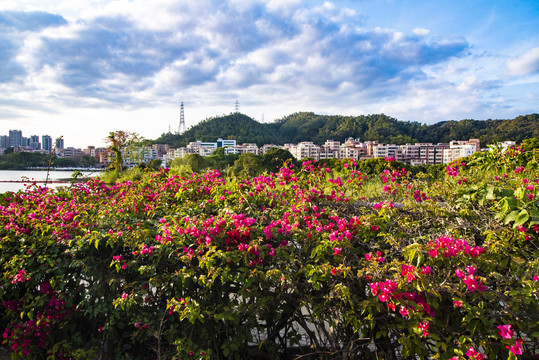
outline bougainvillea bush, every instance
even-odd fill
[[[449,164],[443,177],[413,176],[390,157],[380,174],[365,176],[353,160],[343,161],[337,170],[326,167],[323,162],[306,161],[301,167],[286,164],[275,172],[246,179],[225,176],[214,170],[181,177],[166,168],[137,182],[128,181],[109,187],[99,179],[57,190],[33,186],[23,192],[2,194],[0,202],[0,267],[3,273],[0,288],[0,324],[4,343],[14,358],[53,359],[487,359],[535,359],[539,351],[538,168],[536,149],[520,147],[490,159],[484,155]]]

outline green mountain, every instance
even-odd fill
[[[479,138],[483,146],[499,141],[511,140],[520,141],[531,137],[539,138],[539,114],[524,115],[510,120],[475,120],[469,119],[457,121],[453,120],[440,122],[430,125],[414,122],[400,121],[383,114],[378,114],[355,116],[327,115],[318,115],[311,112],[297,112],[269,124],[260,123],[242,113],[236,113],[207,119],[192,127],[181,135],[169,133],[163,134],[153,143],[165,143],[175,147],[184,146],[193,140],[214,141],[218,138],[234,139],[239,143],[255,143],[259,146],[266,144],[298,143],[304,141],[312,141],[319,145],[330,139],[342,141],[348,138],[358,138],[363,141],[374,140],[384,143],[402,144],[420,142],[448,142],[452,140],[466,140],[470,138]]]

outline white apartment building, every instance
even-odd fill
[[[374,152],[373,156],[376,158],[381,157],[396,157],[396,153],[399,149],[399,146],[394,144],[378,144],[374,146]]]
[[[231,154],[242,154],[249,153],[253,154],[258,155],[260,154],[260,150],[256,144],[252,143],[245,143],[238,145],[225,147],[225,153],[226,155]]]
[[[312,142],[302,142],[298,144],[290,146],[289,150],[294,157],[299,160],[308,158],[312,158],[316,160],[320,160],[320,147],[316,145]]]
[[[465,157],[471,155],[476,152],[474,145],[453,145],[449,148],[443,150],[443,163],[449,163],[457,159]]]

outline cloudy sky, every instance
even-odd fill
[[[10,129],[22,129],[24,136],[48,134],[54,137],[64,135],[66,146],[101,145],[108,132],[116,130],[132,131],[152,140],[165,132],[178,130],[180,101],[185,103],[185,118],[188,127],[208,117],[231,113],[238,99],[241,112],[259,121],[269,122],[298,111],[350,115],[384,113],[397,119],[430,123],[453,119],[510,118],[539,111],[539,1],[509,0],[335,0],[331,1],[269,0],[0,0],[0,135],[7,134]]]

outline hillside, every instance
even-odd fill
[[[538,114],[525,115],[509,120],[475,120],[471,119],[444,121],[429,125],[413,122],[401,121],[383,114],[362,115],[358,116],[320,115],[309,112],[297,112],[269,124],[260,123],[242,113],[236,113],[207,119],[192,127],[181,135],[169,133],[163,134],[153,142],[170,144],[175,147],[187,145],[191,140],[214,141],[218,138],[236,139],[238,143],[250,142],[258,145],[269,144],[298,143],[302,141],[312,141],[317,144],[321,144],[330,139],[342,141],[349,137],[358,138],[364,141],[375,140],[384,143],[401,144],[419,142],[448,142],[452,140],[462,140],[472,138],[479,138],[483,146],[499,141],[510,140],[520,141],[533,137],[539,138],[539,123]]]

